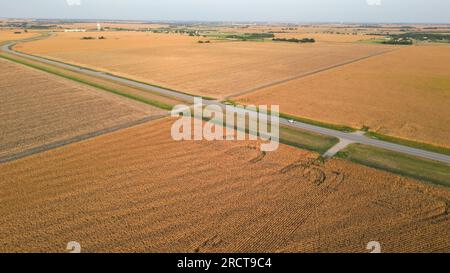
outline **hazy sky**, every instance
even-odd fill
[[[395,22],[403,23],[414,22],[450,23],[450,0],[0,0],[0,17],[15,18],[50,18],[73,19],[123,19],[146,20],[184,20],[207,21],[277,21],[310,22]]]

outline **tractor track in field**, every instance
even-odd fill
[[[6,156],[0,157],[0,164],[6,163],[20,159],[28,157],[33,155],[51,150],[68,145],[100,136],[106,134],[129,128],[133,127],[161,118],[166,117],[166,115],[153,115],[148,117],[134,121],[119,125],[91,132],[73,137],[64,140],[58,141],[29,149],[15,154]]]

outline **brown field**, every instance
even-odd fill
[[[0,58],[0,129],[2,136],[0,142],[0,157],[10,156],[22,152],[47,144],[130,122],[152,115],[162,113],[161,110],[134,101],[81,85],[71,81],[4,60]]]
[[[210,44],[200,44],[196,41],[203,38],[191,37],[173,34],[157,34],[130,32],[104,32],[105,40],[82,40],[82,36],[95,36],[97,33],[60,33],[55,37],[49,39],[22,44],[14,47],[18,50],[113,73],[119,75],[195,94],[220,98],[274,82],[301,75],[305,73],[351,60],[382,52],[391,48],[379,45],[347,44],[331,44],[321,43],[305,45],[286,43],[262,42],[240,42],[214,41]]]
[[[83,252],[344,252],[367,252],[366,246],[369,241],[380,241],[383,252],[450,252],[450,237],[448,209],[450,191],[446,188],[440,188],[336,159],[321,163],[315,160],[317,155],[282,145],[276,153],[261,154],[256,142],[173,142],[170,137],[171,119],[164,119],[81,142],[12,162],[0,165],[0,204],[0,252],[64,252],[68,241],[81,242]]]
[[[38,35],[38,33],[36,32],[32,32],[24,33],[24,31],[20,29],[16,30],[10,29],[0,29],[0,43],[1,43],[12,40],[19,40],[33,37]],[[22,32],[19,34],[15,34],[15,32]]]
[[[402,48],[396,51],[297,80],[260,90],[254,93],[242,96],[238,100],[244,103],[267,104],[279,104],[282,112],[325,122],[348,125],[357,128],[368,126],[373,130],[381,133],[424,142],[450,147],[450,79],[450,61],[450,46],[440,45],[428,45]]]

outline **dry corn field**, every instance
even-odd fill
[[[280,105],[281,112],[331,123],[348,125],[358,128],[368,126],[372,130],[382,133],[443,146],[450,147],[450,79],[450,46],[444,45],[425,45],[402,48],[395,51],[317,74],[260,90],[253,93],[242,96],[237,100],[244,103],[263,104],[276,104]]]
[[[122,76],[194,94],[219,98],[246,91],[268,84],[304,74],[315,70],[386,51],[391,47],[376,45],[350,44],[328,44],[324,43],[310,44],[275,43],[270,41],[264,42],[245,42],[213,41],[209,44],[199,44],[198,40],[208,39],[174,34],[156,34],[132,32],[101,32],[106,40],[81,40],[85,36],[96,36],[97,33],[59,33],[55,36],[45,40],[36,41],[17,45],[15,49],[21,51],[96,69]]]
[[[1,165],[0,196],[1,207],[0,214],[0,252],[14,251],[35,252],[64,252],[68,241],[75,240],[81,244],[83,252],[331,252],[366,252],[367,243],[374,240],[381,241],[383,252],[450,252],[450,219],[448,213],[450,194],[449,189],[436,187],[335,159],[322,163],[315,160],[317,155],[283,145],[276,153],[260,154],[257,142],[174,142],[170,136],[171,119],[163,119],[95,138]]]
[[[8,61],[0,58],[0,129],[1,133],[0,146],[0,160],[45,145],[116,126],[126,124],[153,115],[162,114],[161,110],[124,98],[120,97],[64,79]]]
[[[22,30],[4,29],[0,29],[0,43],[1,43],[12,40],[19,40],[33,37],[38,35],[38,33],[36,32],[30,32],[26,33]],[[21,32],[16,34],[15,32]]]

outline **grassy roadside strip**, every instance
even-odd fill
[[[0,53],[0,57],[20,64],[52,74],[83,84],[112,93],[121,96],[141,102],[146,104],[166,110],[172,110],[173,106],[164,103],[134,95],[126,93],[120,91],[101,84],[86,80],[75,77],[67,74],[57,69],[51,68],[47,66],[34,63],[15,58],[11,56]]]
[[[107,75],[112,76],[126,80],[127,80],[147,85],[158,88],[164,89],[178,93],[195,97],[200,97],[205,100],[217,100],[214,98],[205,96],[201,96],[195,95],[181,91],[176,90],[162,86],[145,82],[113,74],[112,73],[95,70],[90,68],[77,65],[65,62],[58,60],[52,59],[42,56],[21,52],[19,51],[21,53],[29,55],[35,57],[44,59],[49,61],[56,62],[67,65],[75,67],[79,69],[82,69],[94,72],[101,72]],[[11,46],[10,49],[15,51]]]
[[[215,98],[204,96],[196,95],[181,91],[173,89],[158,85],[144,82],[129,78],[105,72],[105,74],[119,78],[126,80],[128,80],[143,84],[158,88],[164,89],[178,93],[194,97],[199,97],[203,99],[204,100],[206,100],[213,101],[217,99]]]
[[[419,158],[412,156],[377,148],[360,144],[353,144],[337,154],[336,157],[343,159],[349,160],[355,163],[360,164],[377,169],[394,173],[426,182],[448,187],[450,187],[450,166],[439,162]]]
[[[400,138],[381,134],[374,132],[367,132],[365,135],[368,137],[375,139],[393,143],[401,145],[424,150],[441,154],[450,155],[450,148],[443,147],[430,144]],[[295,116],[293,116],[288,114],[280,113],[280,117],[282,118],[304,123],[321,127],[335,130],[345,132],[354,132],[358,130],[349,126],[332,124]],[[241,105],[231,100],[227,100],[222,102],[235,106]]]
[[[328,123],[323,122],[305,118],[295,116],[287,114],[281,113],[279,113],[280,118],[291,120],[321,127],[335,130],[345,132],[353,132],[357,131],[357,129],[347,126]],[[246,106],[243,104],[241,104],[231,100],[226,100],[222,103],[229,104],[235,106],[241,105]],[[270,114],[270,110],[269,113],[267,114]]]
[[[286,126],[280,126],[280,143],[298,148],[316,152],[322,155],[332,147],[336,145],[339,141],[339,139],[332,137],[322,135],[313,133],[298,129],[291,128]]]
[[[357,129],[347,126],[328,123],[323,122],[310,119],[293,116],[288,114],[280,113],[280,117],[285,119],[289,119],[300,122],[325,128],[331,129],[335,130],[349,133],[357,131]]]
[[[283,144],[297,148],[314,152],[318,153],[320,155],[324,154],[328,150],[339,142],[339,139],[332,137],[318,134],[299,129],[289,127],[281,125],[279,133],[279,142]],[[244,132],[255,136],[259,136],[259,132],[250,131],[248,127],[244,129],[240,128],[235,124],[233,128],[234,130]],[[217,122],[212,119],[203,117],[203,121],[213,123],[221,126],[225,128],[231,128],[231,126],[224,123]],[[190,114],[194,119],[195,117],[194,113]],[[246,122],[248,125],[248,118],[246,118]]]
[[[447,155],[450,155],[450,148],[442,147],[430,144],[418,142],[391,136],[381,134],[374,132],[369,132],[365,134],[365,135],[374,139],[385,141],[410,147],[429,151]]]

